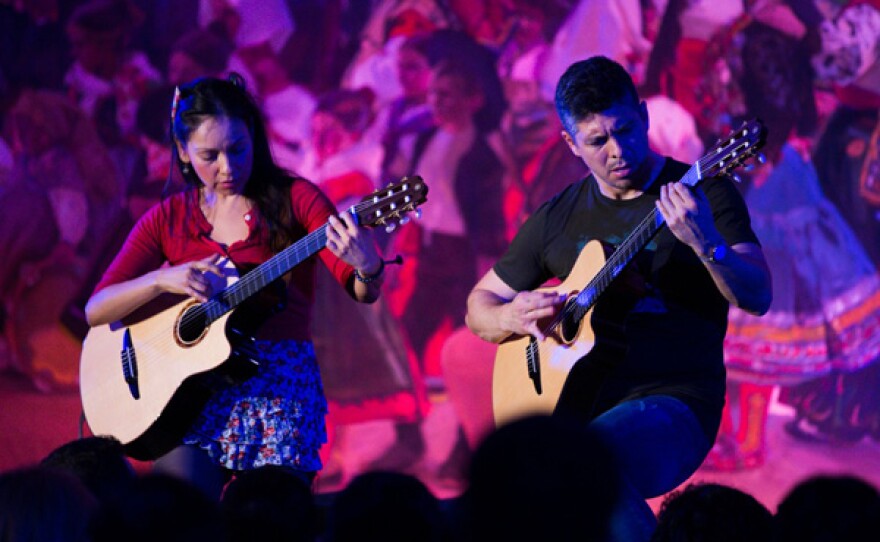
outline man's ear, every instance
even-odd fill
[[[571,152],[576,156],[580,156],[577,150],[576,145],[573,139],[566,129],[562,129],[560,132],[561,136],[568,146]]]

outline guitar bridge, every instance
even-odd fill
[[[127,328],[124,333],[123,338],[123,347],[120,354],[122,367],[122,371],[124,379],[128,385],[130,393],[134,399],[140,399],[138,379],[138,371],[136,355],[131,337],[130,330]]]
[[[528,374],[529,378],[532,380],[535,390],[538,395],[542,395],[542,388],[540,371],[539,346],[537,341],[534,337],[530,337],[529,343],[526,349],[526,355]]]

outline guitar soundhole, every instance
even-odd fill
[[[580,328],[581,319],[576,317],[576,312],[570,304],[575,303],[576,295],[572,295],[566,304],[564,309],[562,318],[559,325],[560,336],[564,343],[568,344],[574,341]]]
[[[178,343],[182,346],[189,346],[199,341],[205,334],[207,330],[207,315],[201,304],[193,304],[184,310],[181,314],[176,324],[176,338]]]

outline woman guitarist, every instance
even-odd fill
[[[218,260],[230,260],[238,270],[256,266],[308,233],[326,226],[326,251],[320,251],[317,258],[309,258],[286,274],[270,318],[255,332],[257,375],[214,394],[175,449],[154,462],[157,470],[180,474],[216,496],[232,472],[271,464],[287,466],[309,481],[322,466],[317,452],[326,439],[324,421],[326,405],[309,329],[318,258],[356,301],[371,302],[378,299],[384,266],[370,232],[356,225],[348,212],[338,217],[331,201],[313,184],[284,172],[272,160],[263,119],[244,87],[242,79],[234,75],[227,80],[205,78],[178,87],[171,110],[172,156],[186,188],[162,200],[141,218],[100,281],[85,310],[91,327],[117,321],[164,293],[182,294],[204,303],[212,296],[211,275],[224,275]]]

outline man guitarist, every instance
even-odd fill
[[[742,198],[727,177],[707,178],[696,188],[679,182],[689,166],[653,152],[648,145],[649,114],[628,73],[617,63],[604,57],[593,57],[571,65],[558,82],[555,101],[564,129],[561,135],[573,153],[589,167],[592,175],[572,184],[538,209],[525,223],[502,258],[481,278],[468,297],[467,323],[472,331],[487,341],[502,343],[516,336],[547,340],[541,325],[558,312],[570,296],[560,290],[534,291],[553,277],[566,281],[587,242],[598,241],[610,249],[619,243],[656,209],[668,225],[653,237],[599,298],[589,322],[595,330],[595,346],[570,369],[554,412],[579,418],[610,447],[617,461],[625,496],[610,521],[616,540],[648,540],[656,520],[644,499],[668,492],[687,479],[701,463],[715,439],[724,400],[725,376],[721,353],[729,303],[758,315],[767,312],[772,296],[769,272]]]

